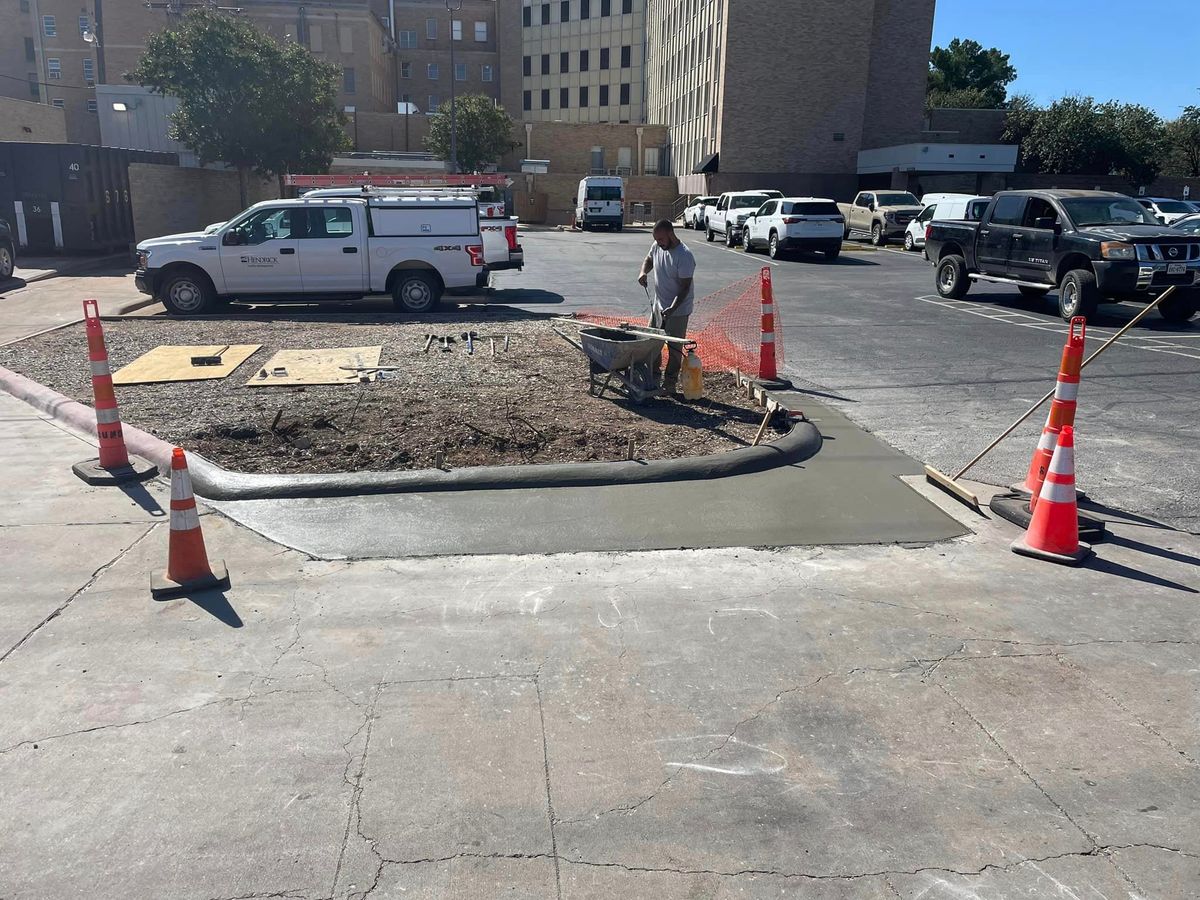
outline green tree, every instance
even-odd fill
[[[1117,152],[1112,168],[1113,173],[1124,175],[1134,184],[1147,185],[1153,182],[1164,168],[1169,152],[1166,128],[1162,120],[1153,110],[1138,104],[1121,104],[1111,100],[1097,108],[1102,120],[1116,137]]]
[[[457,152],[459,167],[465,171],[475,171],[485,164],[496,162],[519,144],[512,139],[513,122],[502,107],[497,107],[492,99],[484,95],[470,94],[456,98]],[[449,160],[451,137],[450,110],[448,101],[431,117],[425,143],[426,149],[441,158]]]
[[[1166,124],[1165,134],[1169,150],[1167,166],[1171,174],[1188,177],[1200,177],[1200,106],[1187,106],[1179,118]]]
[[[226,162],[238,168],[242,206],[248,204],[247,183],[251,169],[265,175],[308,169],[327,170],[333,154],[348,145],[343,117],[336,105],[338,70],[316,59],[308,50],[294,43],[280,44],[247,21],[203,8],[188,14],[179,25],[150,36],[136,69],[125,78],[179,100],[178,111],[171,116],[171,136],[193,150],[202,162]]]
[[[1016,69],[1009,63],[1009,56],[994,48],[986,49],[976,41],[954,38],[947,47],[935,47],[930,54],[930,67],[928,79],[927,102],[929,106],[944,107],[967,104],[969,108],[1002,108],[1005,104],[1008,86],[1017,76]]]

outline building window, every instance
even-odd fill
[[[55,108],[64,109],[65,107],[65,100],[62,98],[54,98],[51,102]]]
[[[579,106],[582,108],[587,108],[589,104],[589,87],[585,85],[579,88]]]
[[[40,98],[40,87],[37,73],[30,72],[32,73],[27,73],[30,95],[34,98]]]
[[[532,24],[532,10],[530,6],[524,6],[522,12],[522,23],[524,27],[530,27]]]
[[[47,61],[47,70],[49,79],[54,80],[61,79],[61,62],[59,58],[49,58]]]
[[[95,78],[94,70],[95,62],[91,57],[82,60],[83,76],[85,81],[89,86],[94,84]]]
[[[611,0],[601,0],[601,16],[609,16],[611,13]]]
[[[606,108],[609,104],[609,85],[601,85],[599,88],[599,105]]]
[[[474,38],[476,42],[486,43],[488,39],[488,26],[486,21],[476,21],[474,24]]]
[[[24,39],[25,55],[26,61],[32,62],[36,60],[35,50],[35,46],[33,38],[27,38]]]
[[[546,110],[550,109],[550,89],[541,89],[541,109]]]
[[[384,29],[390,33],[391,26],[391,22],[390,17],[385,16],[381,18]]]
[[[339,46],[340,52],[344,54],[351,54],[354,52],[353,43],[353,29],[349,26],[340,26],[338,30]]]
[[[402,48],[415,48],[417,45],[418,35],[415,30],[406,30],[398,32],[398,45]]]
[[[606,70],[610,68],[610,52],[609,48],[601,48],[600,53],[600,59],[599,68],[602,70]]]
[[[463,22],[460,20],[452,20],[451,25],[451,34],[452,40],[459,41],[463,40]]]
[[[94,114],[98,112],[98,103],[96,99],[88,99],[87,102],[87,112]]]
[[[427,66],[427,80],[439,80],[439,65],[436,63],[429,63]]]
[[[579,71],[584,72],[589,70],[589,51],[585,49],[580,51],[580,62]]]
[[[561,87],[559,90],[559,105],[560,109],[565,109],[569,108],[569,88],[565,87]]]
[[[526,111],[531,111],[532,105],[532,100],[531,91],[525,90],[523,93],[523,109]]]
[[[492,66],[484,63],[481,67],[481,82],[493,82],[494,78],[494,71]]]
[[[323,29],[319,24],[309,25],[308,32],[308,40],[310,52],[318,53],[323,52]]]
[[[834,132],[833,135],[833,141],[838,142],[845,142],[845,133],[841,132]]]
[[[550,54],[541,54],[541,74],[546,75],[550,74]]]
[[[56,36],[56,21],[54,15],[44,15],[42,18],[43,32],[45,36],[50,37]]]
[[[594,174],[604,174],[604,154],[603,147],[599,146],[594,146],[591,150],[591,172]]]
[[[633,9],[633,0],[622,0],[622,14],[628,14],[632,13]]]
[[[30,13],[30,0],[20,0],[19,8],[21,13]]]
[[[426,35],[428,40],[436,40],[438,32],[438,22],[436,18],[427,18],[426,23]]]
[[[580,0],[580,19],[590,19],[590,0]]]
[[[626,45],[621,47],[621,68],[631,68],[631,46]]]
[[[349,94],[355,93],[356,89],[355,71],[354,68],[343,68],[343,92]]]
[[[532,72],[531,63],[531,56],[523,56],[523,76],[531,76]]]
[[[400,64],[400,78],[407,79],[411,78],[411,73],[412,65],[411,61],[402,61]]]
[[[570,17],[570,0],[561,0],[560,5],[560,21],[565,23],[569,21]]]
[[[464,82],[467,80],[467,63],[455,63],[455,81]]]
[[[569,56],[569,52],[560,52],[559,69],[560,73],[567,73],[570,71]]]
[[[80,34],[82,37],[90,32],[90,20],[88,15],[80,15],[78,18],[78,23]]]
[[[543,3],[541,6],[541,12],[540,17],[542,26],[550,24],[550,7],[549,3]]]
[[[628,105],[630,102],[630,83],[624,83],[620,85],[619,98],[619,103],[622,105]]]

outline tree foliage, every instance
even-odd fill
[[[988,108],[1003,108],[1007,97],[1007,87],[1017,77],[1016,69],[1010,64],[1008,55],[995,48],[986,49],[976,41],[954,38],[947,47],[936,47],[931,51],[927,95],[928,106],[935,107]]]
[[[306,48],[294,43],[278,43],[247,21],[212,10],[202,9],[189,13],[179,24],[151,36],[135,70],[125,78],[179,100],[178,110],[172,115],[170,136],[192,149],[203,163],[223,161],[236,166],[243,177],[243,203],[246,172],[253,169],[264,175],[307,170],[327,170],[333,154],[348,145],[337,103],[338,69],[316,59]]]
[[[518,144],[512,137],[513,122],[502,107],[496,106],[491,98],[478,94],[469,94],[456,98],[455,105],[458,161],[460,169],[470,172],[478,169],[485,164],[496,162]],[[448,101],[431,117],[425,146],[428,151],[446,160],[450,159],[451,132],[450,107]]]
[[[1200,106],[1187,106],[1179,118],[1166,124],[1166,137],[1168,148],[1167,170],[1173,175],[1188,177],[1200,177]]]

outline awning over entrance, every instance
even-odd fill
[[[1013,173],[1017,160],[1018,146],[1001,144],[964,144],[914,143],[859,151],[857,170],[859,175],[895,172],[938,173]]]
[[[709,174],[718,172],[719,152],[710,155],[703,159],[700,164],[692,170],[692,174]]]

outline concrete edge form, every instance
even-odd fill
[[[288,475],[238,472],[226,469],[193,452],[187,453],[194,492],[205,499],[222,501],[351,496],[374,494],[618,485],[714,479],[753,473],[802,462],[821,449],[822,435],[810,421],[794,421],[789,432],[771,443],[700,456],[668,460],[571,463],[515,466],[484,466],[459,469]],[[95,412],[90,408],[21,375],[0,367],[0,388],[78,431],[96,435]],[[122,429],[129,451],[159,465],[165,471],[169,469],[172,445],[123,422]]]

